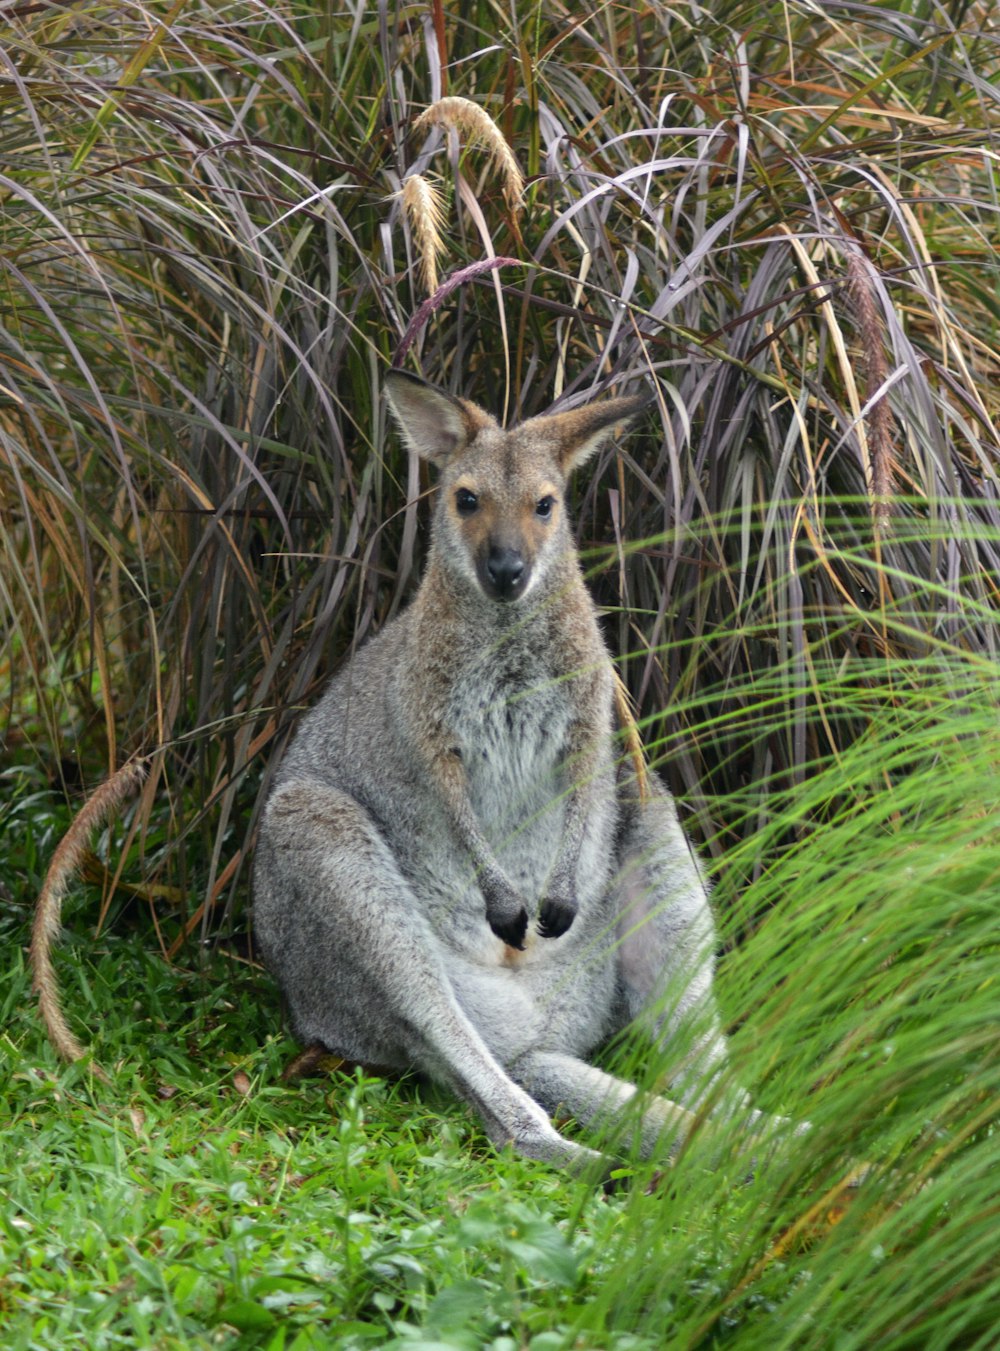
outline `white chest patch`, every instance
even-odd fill
[[[500,848],[511,833],[521,831],[542,814],[549,817],[558,832],[561,822],[560,800],[567,786],[563,769],[570,712],[567,686],[546,675],[540,668],[526,669],[528,659],[516,650],[486,655],[455,691],[450,720],[466,771],[473,807],[486,835]]]

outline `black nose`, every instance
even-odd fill
[[[523,558],[517,551],[506,548],[491,548],[486,563],[486,574],[490,593],[497,599],[510,599],[516,594],[525,577],[526,570]]]

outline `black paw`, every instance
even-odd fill
[[[528,919],[526,908],[522,907],[512,920],[495,920],[487,916],[492,931],[508,945],[513,948],[523,951]]]
[[[540,936],[547,938],[557,938],[567,931],[575,918],[576,906],[571,902],[549,898],[544,901],[539,912],[538,929]]]

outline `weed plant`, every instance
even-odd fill
[[[0,5],[0,570],[8,951],[0,1314],[9,1346],[370,1345],[473,1347],[990,1347],[998,1336],[998,846],[998,49],[997,17],[988,3],[529,5],[231,3],[98,5]],[[630,1189],[605,1201],[538,1166],[491,1154],[461,1110],[418,1086],[354,1078],[284,1086],[276,999],[242,957],[255,807],[296,716],[342,659],[406,602],[421,568],[424,480],[388,434],[380,380],[393,360],[514,419],[609,390],[654,389],[658,402],[642,427],[575,486],[578,534],[648,749],[710,861],[723,950],[719,995],[733,1036],[733,1073],[767,1109],[813,1124],[749,1164],[736,1130],[707,1122],[655,1184],[639,1164]],[[58,1071],[34,1024],[20,952],[29,904],[72,800],[134,752],[153,755],[136,807],[97,844],[73,941],[60,959],[71,1008],[116,1078],[109,1088],[78,1067]],[[629,1042],[608,1059],[650,1085],[669,1071]]]

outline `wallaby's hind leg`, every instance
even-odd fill
[[[258,854],[254,908],[256,937],[288,1000],[296,1033],[302,1042],[320,1041],[334,1052],[362,1062],[413,1066],[448,1084],[477,1111],[492,1142],[500,1148],[509,1143],[525,1155],[582,1170],[599,1156],[561,1137],[539,1105],[506,1074],[456,1000],[435,937],[396,862],[369,815],[348,795],[315,782],[291,782],[279,788],[269,801]]]
[[[681,828],[672,799],[659,782],[651,779],[649,799],[640,804],[636,794],[623,794],[624,829],[619,853],[617,947],[619,1004],[618,1026],[634,1021],[646,1027],[659,1046],[681,1046],[684,1055],[671,1077],[671,1087],[688,1109],[714,1099],[727,1051],[712,991],[715,937],[706,885],[692,849]],[[746,1090],[731,1086],[720,1103],[713,1102],[713,1114],[738,1115],[749,1130],[787,1129],[790,1123],[783,1117],[770,1117],[753,1108]],[[809,1129],[804,1123],[794,1130]]]
[[[591,1128],[600,1136],[605,1136],[611,1148],[620,1147],[623,1140],[622,1130],[629,1122],[638,1127],[640,1152],[643,1158],[662,1157],[683,1141],[695,1120],[693,1113],[660,1095],[644,1095],[641,1113],[629,1107],[639,1092],[635,1086],[612,1076],[575,1057],[548,1051],[530,1051],[509,1066],[511,1075],[551,1114],[564,1108],[580,1124]]]
[[[695,1089],[726,1060],[726,1047],[712,993],[714,969],[714,930],[705,883],[693,850],[682,830],[670,794],[651,776],[649,797],[644,802],[622,793],[623,824],[617,881],[617,958],[620,1026],[635,1020],[645,1025],[659,1045],[688,1042],[684,1065],[679,1066],[673,1083]]]

